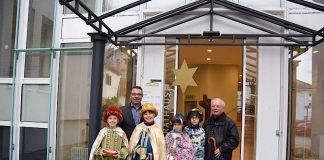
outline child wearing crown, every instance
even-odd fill
[[[205,137],[205,132],[203,128],[199,126],[199,124],[201,121],[203,117],[203,115],[201,111],[197,108],[193,108],[188,114],[188,118],[190,122],[190,126],[189,124],[185,129],[189,136],[191,140],[192,146],[193,144],[194,155],[194,159],[197,160],[204,160],[204,155]]]
[[[117,160],[126,159],[126,158],[128,154],[128,140],[126,135],[123,130],[119,127],[117,125],[121,123],[123,119],[123,116],[121,111],[119,107],[115,106],[111,106],[106,109],[103,114],[103,122],[107,122],[107,126],[101,129],[95,141],[94,142],[90,153],[89,160],[93,160],[97,159],[104,160]]]
[[[143,118],[143,122],[137,125],[132,134],[130,140],[130,145],[129,150],[131,159],[134,160],[166,160],[166,157],[165,144],[163,132],[161,127],[157,123],[156,124],[154,119],[158,114],[158,112],[155,106],[151,103],[145,103],[143,105],[140,113],[142,118]]]

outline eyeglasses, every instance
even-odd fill
[[[142,93],[131,93],[131,96],[142,96]]]

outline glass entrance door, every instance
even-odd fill
[[[258,50],[256,46],[250,46],[246,47],[242,46],[175,46],[165,46],[165,74],[164,97],[164,114],[163,118],[164,124],[164,132],[169,132],[172,128],[170,121],[174,113],[181,113],[185,115],[194,107],[198,108],[203,111],[204,115],[203,121],[210,116],[210,105],[211,99],[218,97],[223,99],[226,103],[225,112],[236,124],[238,128],[240,136],[240,146],[235,149],[233,153],[233,159],[247,159],[245,160],[255,159],[255,141],[256,135],[255,131],[257,96],[256,92],[257,74],[257,54]],[[188,69],[197,68],[194,74],[187,77],[193,79],[197,85],[195,86],[186,86],[186,90],[183,91],[183,87],[172,86],[176,76],[172,70],[175,69],[181,69],[186,62]],[[199,42],[204,40],[195,40]],[[167,39],[168,42],[173,40]]]

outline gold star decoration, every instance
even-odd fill
[[[198,68],[191,68],[189,69],[185,60],[184,61],[182,64],[180,69],[173,69],[173,71],[176,77],[175,80],[172,85],[174,86],[179,85],[183,93],[185,93],[187,86],[197,86],[197,85],[193,78],[192,79],[193,75],[197,69]]]

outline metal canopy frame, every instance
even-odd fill
[[[80,0],[59,0],[60,4],[68,8],[95,30],[95,33],[88,33],[93,43],[92,65],[90,99],[89,130],[88,153],[90,153],[92,145],[101,128],[100,123],[102,99],[103,74],[105,45],[108,41],[116,46],[127,46],[156,45],[209,45],[246,46],[250,45],[265,46],[286,46],[291,48],[301,46],[315,46],[324,41],[324,27],[318,31],[302,26],[263,12],[225,0],[199,0],[162,13],[129,26],[121,29],[117,31],[113,31],[109,26],[102,21],[104,19],[152,0],[139,0],[120,8],[99,16],[93,12]],[[213,23],[214,15],[222,17],[264,32],[263,34],[225,34],[221,35],[219,31],[213,31]],[[210,17],[210,27],[209,31],[201,31],[204,33],[190,34],[180,34],[176,33],[164,34],[158,34],[165,30],[207,15]],[[290,30],[293,34],[284,34],[276,32],[258,24],[249,23],[238,18],[214,11],[215,5],[219,5],[234,11],[242,13],[274,25]],[[144,34],[131,34],[133,32],[186,12],[194,10],[205,5],[209,5],[209,10],[204,13],[197,14],[188,18],[172,23]],[[141,41],[144,37],[179,38],[186,39],[187,41],[157,43]],[[256,42],[248,43],[244,41],[237,41],[234,39],[259,38],[264,38],[266,37],[281,38],[280,42],[260,43]],[[324,7],[319,5],[301,0],[286,0],[295,3],[321,11],[324,11]],[[233,39],[230,41],[221,43],[209,40],[212,39]],[[197,43],[191,39],[210,39],[202,43]],[[88,13],[84,14],[79,11],[81,7]],[[69,4],[74,1],[74,5]]]
[[[60,4],[65,6],[77,15],[89,25],[98,33],[104,33],[107,35],[106,39],[116,46],[130,46],[153,45],[227,45],[238,46],[247,45],[270,46],[314,46],[324,41],[324,27],[317,31],[306,27],[283,19],[261,11],[254,9],[232,2],[225,0],[199,0],[162,13],[134,24],[113,32],[113,30],[108,25],[103,22],[103,19],[113,16],[119,13],[152,0],[140,0],[99,16],[89,9],[82,1],[78,0],[59,0]],[[221,36],[219,31],[213,31],[213,17],[214,15],[222,17],[264,32],[261,34],[223,34]],[[158,33],[165,30],[207,15],[210,16],[210,31],[201,31],[207,34],[200,34],[202,33],[192,34],[181,34],[177,33],[163,34]],[[259,24],[255,24],[218,12],[214,10],[215,4],[234,11],[242,13],[274,25],[284,28],[294,33],[279,33],[276,31],[271,30]],[[131,34],[131,33],[162,21],[189,11],[192,11],[206,5],[209,5],[209,11],[184,19],[143,34]],[[252,43],[240,42],[235,42],[234,39],[241,38],[239,39],[252,38],[262,38],[266,37],[281,38],[280,42],[259,43],[259,42]],[[159,42],[159,43],[139,41],[146,37],[167,37],[188,39],[187,41],[177,42]],[[291,2],[324,12],[324,6],[302,0],[286,0]],[[219,43],[211,41],[210,42],[196,43],[191,41],[191,39],[233,39],[233,42]],[[82,14],[79,9],[82,8],[88,13]],[[69,4],[74,1],[74,5]]]

